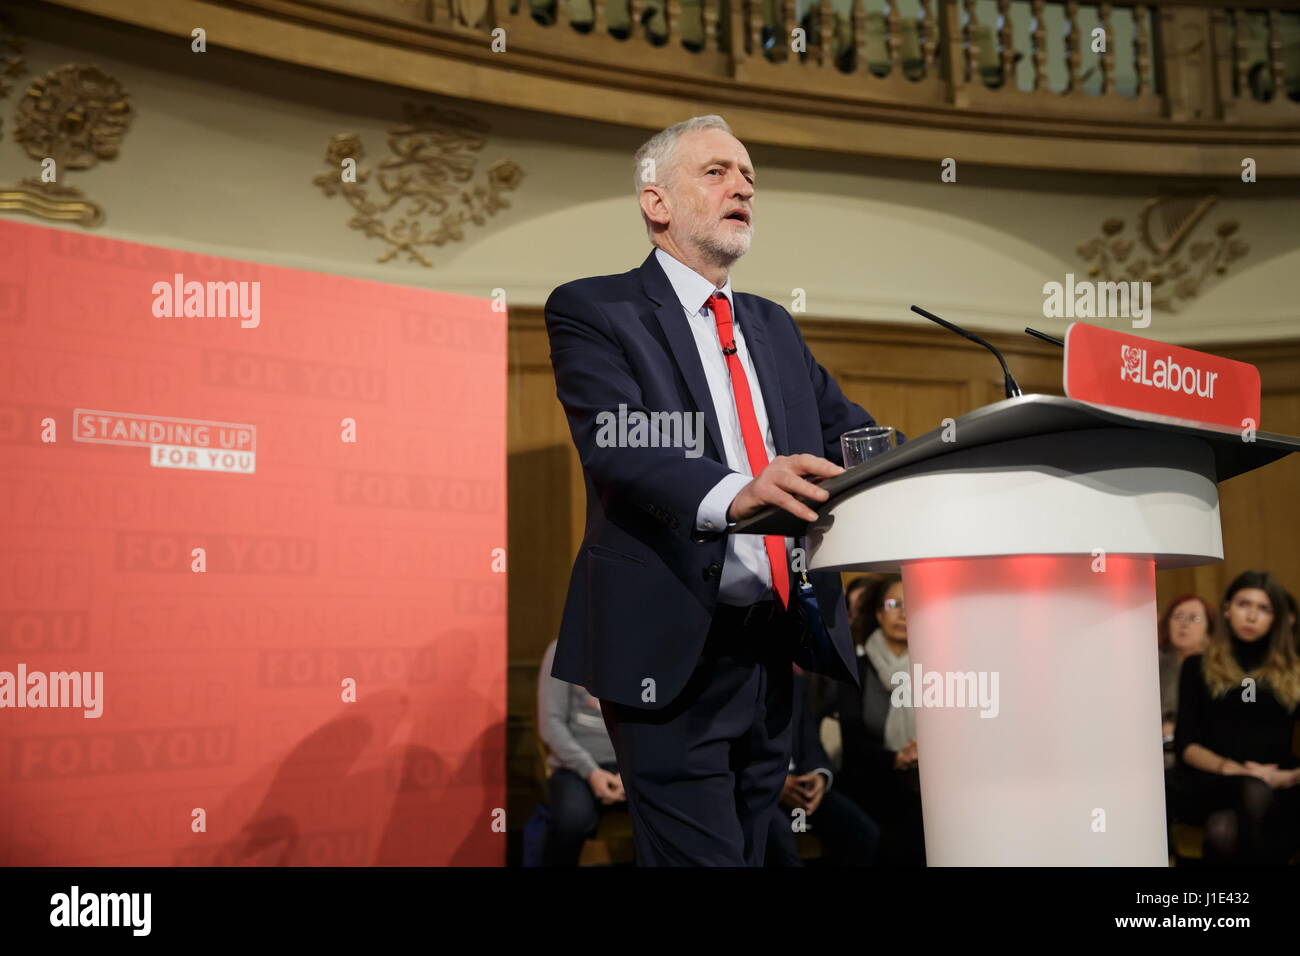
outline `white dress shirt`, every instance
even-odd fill
[[[726,464],[734,473],[723,478],[702,500],[697,512],[696,527],[700,530],[720,530],[727,525],[726,511],[738,493],[753,478],[745,450],[728,368],[718,336],[716,318],[706,304],[715,291],[721,291],[732,306],[735,347],[749,384],[757,422],[764,439],[768,461],[775,457],[775,446],[756,370],[749,354],[734,303],[729,278],[721,288],[659,248],[654,251],[685,312],[699,352],[723,442]],[[726,536],[727,543],[719,589],[718,602],[743,606],[774,597],[769,560],[762,535],[735,534]],[[788,537],[785,541],[787,554],[793,543]]]

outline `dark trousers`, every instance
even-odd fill
[[[893,752],[885,751],[850,764],[851,754],[845,754],[845,771],[837,777],[840,792],[852,798],[877,824],[881,833],[877,862],[882,867],[926,867],[923,819],[918,767],[914,766],[905,770],[892,769]]]
[[[571,867],[577,866],[583,844],[596,830],[601,817],[610,810],[626,810],[626,803],[605,804],[598,800],[588,783],[577,774],[564,768],[556,768],[549,777],[549,804],[550,816],[547,825],[542,866]],[[618,773],[617,763],[601,763],[602,770]]]
[[[1286,863],[1300,846],[1300,788],[1273,789],[1256,777],[1244,775],[1218,775],[1181,765],[1167,776],[1167,800],[1171,821],[1203,825],[1206,832],[1202,861],[1212,865],[1280,865]]]
[[[618,760],[632,819],[637,862],[641,866],[762,866],[770,825],[770,814],[780,795],[790,758],[792,702],[790,623],[784,618],[761,630],[722,626],[716,617],[702,654],[682,693],[660,710],[646,710],[602,701],[602,711]]]
[[[807,830],[819,838],[825,863],[836,866],[871,866],[875,864],[881,836],[880,829],[853,799],[835,789],[825,793],[819,806],[806,820]],[[767,867],[798,867],[803,865],[799,853],[790,810],[778,804],[774,809],[766,863]]]

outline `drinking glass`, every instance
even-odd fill
[[[851,468],[883,453],[896,446],[896,429],[889,426],[870,426],[845,432],[840,438],[844,467]]]

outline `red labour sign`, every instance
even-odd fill
[[[1067,396],[1077,400],[1191,422],[1235,429],[1260,428],[1261,387],[1258,369],[1253,365],[1108,329],[1077,322],[1067,327],[1063,385]]]

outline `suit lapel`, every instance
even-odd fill
[[[657,308],[655,316],[669,344],[674,358],[685,380],[696,408],[704,412],[707,434],[713,445],[715,460],[725,463],[719,423],[695,340],[680,303],[675,299]]]
[[[722,463],[726,462],[717,415],[694,337],[682,307],[652,249],[638,271],[646,294],[657,306],[654,312],[655,319],[663,332],[674,359],[686,383],[696,409],[702,411],[705,417],[707,435],[713,446],[713,458]]]
[[[696,408],[704,412],[707,433],[713,445],[715,459],[725,463],[720,427],[694,336],[675,292],[652,250],[638,271],[646,294],[657,305],[654,314],[686,383]],[[748,308],[733,290],[733,309],[757,375],[777,455],[788,454],[787,418],[775,359],[758,311]]]
[[[783,397],[774,356],[756,309],[749,308],[733,290],[734,311],[756,371],[777,455],[788,454],[787,423]]]

